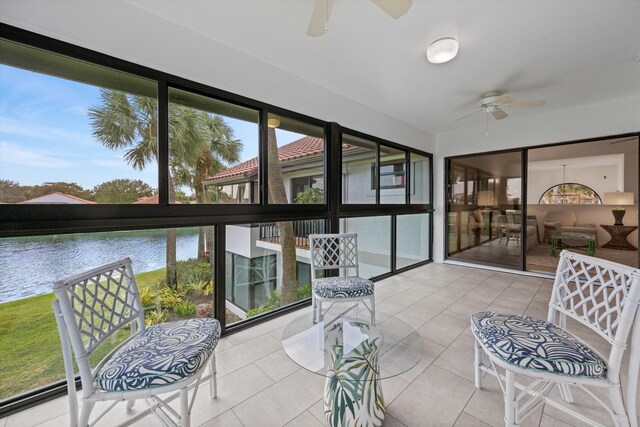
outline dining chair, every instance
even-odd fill
[[[145,327],[144,314],[130,260],[126,258],[53,283],[53,290],[57,299],[52,303],[61,339],[68,391],[71,427],[93,425],[119,402],[127,401],[127,410],[131,409],[136,399],[144,399],[149,407],[119,425],[129,425],[152,413],[159,417],[163,425],[189,427],[190,415],[200,383],[209,379],[211,398],[217,394],[214,350],[220,337],[221,329],[218,321],[210,318],[187,319]],[[103,342],[123,339],[127,335],[131,335],[92,368],[90,358]],[[74,364],[74,355],[82,385],[81,410],[79,416]],[[113,401],[110,405],[89,423],[89,419],[96,402]],[[178,396],[180,400],[178,412],[168,404]],[[161,399],[160,394],[176,392]],[[208,365],[210,373],[202,376]],[[191,389],[191,401],[188,394]]]
[[[471,326],[475,339],[475,386],[482,389],[483,372],[487,372],[497,377],[504,396],[505,426],[517,426],[541,404],[548,405],[566,413],[591,426],[605,426],[584,413],[549,397],[554,387],[559,386],[562,398],[569,403],[574,402],[570,386],[579,387],[590,397],[593,406],[602,407],[611,416],[614,426],[637,427],[636,396],[640,363],[640,316],[638,312],[640,297],[640,270],[589,256],[562,251],[557,269],[546,321],[527,316],[482,312],[474,314],[471,319]],[[567,318],[587,328],[606,343],[607,353],[603,354],[568,331]],[[626,349],[630,350],[624,397],[622,391],[622,359]],[[609,404],[595,394],[590,388],[603,388],[607,392]],[[515,382],[515,375],[532,379],[527,385]],[[520,400],[527,396],[532,396],[521,407]],[[483,354],[487,356],[489,364],[484,363]]]
[[[518,246],[521,239],[522,219],[522,215],[521,211],[511,210],[506,210],[507,226],[507,230],[508,232],[506,245],[508,245],[510,239],[515,240]]]
[[[374,285],[372,281],[359,276],[357,233],[345,233],[343,234],[313,234],[309,235],[311,266],[313,321],[316,323],[324,320],[324,316],[336,302],[353,302],[353,308],[356,318],[358,305],[360,301],[370,312],[370,324],[375,326],[375,304]],[[339,277],[318,277],[318,272],[326,273],[330,270],[337,270],[343,276]],[[331,304],[323,313],[322,302],[330,302]],[[352,275],[348,275],[351,270]]]

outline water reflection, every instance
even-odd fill
[[[166,230],[144,230],[103,233],[75,234],[0,239],[0,303],[51,292],[51,281],[126,257],[131,257],[135,273],[141,273],[165,267],[166,241]],[[177,261],[197,257],[198,228],[177,229],[176,254]]]

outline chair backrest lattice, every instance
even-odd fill
[[[521,225],[522,223],[522,213],[519,211],[515,211],[507,210],[506,213],[507,220],[509,224],[516,225]]]
[[[130,259],[126,258],[120,261],[106,265],[90,271],[54,282],[54,291],[58,299],[73,346],[77,356],[83,355],[88,356],[103,342],[116,331],[129,324],[135,329],[144,330],[144,317]]]
[[[640,327],[637,317],[640,298],[640,270],[627,266],[584,255],[563,251],[560,257],[550,303],[548,321],[565,328],[564,316],[568,316],[576,320],[602,336],[611,346],[607,375],[612,378],[616,378],[619,372],[623,352],[627,347],[627,341],[634,322]]]
[[[356,277],[359,273],[358,256],[357,237],[357,233],[346,233],[342,234],[310,234],[309,238],[312,280],[316,278],[316,270],[343,269],[354,269]]]

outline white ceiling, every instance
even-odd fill
[[[547,100],[543,108],[508,110],[511,119],[640,94],[640,1],[436,1],[414,0],[409,12],[398,20],[393,20],[368,0],[335,0],[327,34],[318,38],[306,37],[306,30],[314,4],[314,0],[181,0],[126,0],[132,5],[241,51],[390,116],[435,134],[484,124],[484,113],[459,122],[453,121],[474,109],[482,93],[494,90],[513,93],[516,101]],[[435,66],[427,62],[424,51],[428,43],[443,36],[455,36],[460,42],[459,56],[449,63]]]

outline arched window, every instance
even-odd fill
[[[602,204],[602,201],[599,195],[591,188],[582,184],[576,183],[563,183],[551,187],[543,193],[539,200],[538,204],[549,204],[553,205],[564,204],[576,205],[581,204]]]

